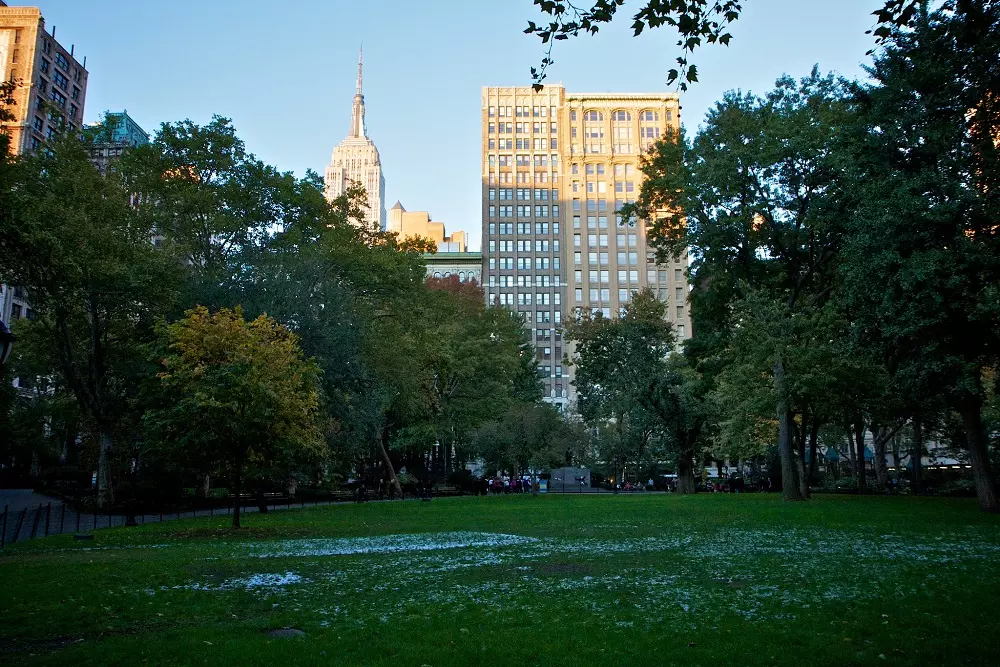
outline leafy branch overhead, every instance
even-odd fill
[[[677,66],[668,71],[667,85],[679,82],[679,88],[686,92],[688,84],[698,82],[698,67],[690,61],[691,53],[704,44],[719,44],[728,46],[732,38],[729,27],[739,19],[743,10],[743,0],[646,0],[631,17],[633,35],[638,36],[646,30],[667,26],[674,28],[679,36],[676,45],[681,50],[675,61]],[[549,67],[554,64],[553,51],[555,43],[583,34],[596,35],[601,27],[612,22],[628,0],[593,0],[591,7],[579,6],[568,0],[534,0],[534,4],[546,17],[546,22],[538,23],[530,20],[524,33],[538,36],[546,48],[539,66],[530,68],[535,91],[541,89]],[[884,6],[873,13],[876,18],[876,25],[869,33],[875,35],[878,46],[888,39],[894,26],[909,25],[916,15],[921,0],[885,0]]]

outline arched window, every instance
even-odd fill
[[[612,142],[614,152],[618,154],[629,154],[633,152],[632,147],[632,137],[631,114],[623,110],[612,112]]]
[[[663,136],[663,130],[659,123],[659,115],[657,111],[648,110],[640,113],[640,136],[639,136],[641,148],[644,150]]]
[[[584,142],[584,153],[599,153],[603,152],[604,127],[603,122],[603,114],[598,111],[588,111],[584,113],[584,126],[583,130]]]
[[[443,277],[442,276],[441,272],[437,271],[433,273],[433,278],[437,279],[441,279]]]
[[[459,277],[459,281],[464,283],[466,279],[466,275],[464,271],[460,271],[458,275]]]
[[[452,274],[451,273],[450,271],[446,271],[444,274],[444,278],[450,278]]]

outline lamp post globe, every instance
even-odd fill
[[[0,320],[0,366],[6,363],[9,356],[16,337],[3,322],[4,321]]]

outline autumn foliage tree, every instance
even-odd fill
[[[211,315],[205,306],[188,311],[185,318],[165,328],[166,349],[158,376],[157,406],[146,414],[146,423],[155,448],[191,460],[201,459],[229,473],[234,495],[233,528],[240,528],[240,499],[247,471],[257,477],[273,477],[287,470],[295,460],[320,456],[323,443],[319,409],[318,370],[314,363],[303,358],[296,335],[266,315],[247,322],[241,310],[223,309]]]

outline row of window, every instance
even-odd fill
[[[617,247],[638,247],[638,235],[634,233],[625,234],[623,233],[616,235]],[[609,234],[588,234],[587,239],[589,247],[608,247],[609,241]],[[582,247],[582,234],[574,234],[573,243],[574,247]]]
[[[585,126],[582,133],[582,137],[591,143],[595,140],[599,140],[604,138],[604,130],[603,126]],[[618,142],[626,142],[632,140],[632,128],[627,126],[617,126],[612,128],[611,137]],[[661,135],[659,126],[643,126],[639,128],[639,137],[645,139],[658,139]],[[578,139],[578,127],[572,127],[570,133],[571,139]]]
[[[536,106],[519,106],[515,107],[507,106],[490,106],[488,109],[488,117],[546,117],[550,116],[554,118],[557,116],[556,107]]]
[[[551,250],[555,252],[559,252],[559,239],[551,241],[545,239],[539,240],[526,240],[512,241],[514,240],[489,241],[489,249],[491,253],[498,252],[515,252],[515,246],[517,252],[547,252]]]
[[[587,229],[608,229],[608,216],[587,216]],[[616,227],[621,228],[629,227],[630,221],[619,215],[615,215]],[[581,229],[581,216],[577,215],[573,217],[573,229]]]
[[[624,270],[620,269],[617,273],[618,283],[624,283],[629,282],[638,283],[639,279],[639,272],[635,269]],[[609,283],[609,272],[606,270],[589,270],[588,275],[589,283]],[[574,270],[574,285],[583,285],[583,270]],[[680,283],[684,280],[682,269],[678,268],[674,270],[674,276],[675,284]],[[666,283],[666,271],[660,271],[660,283]],[[653,269],[647,269],[647,278],[649,278]],[[677,287],[678,290],[683,290],[683,287]],[[654,282],[650,278],[647,282]]]
[[[557,125],[555,122],[547,123],[497,123],[489,122],[487,134],[491,135],[496,134],[538,134],[557,133]]]
[[[521,235],[532,234],[532,224],[534,224],[534,233],[537,235],[548,235],[551,228],[553,234],[558,235],[560,228],[560,223],[556,222],[552,223],[544,222],[529,223],[527,222],[516,223],[516,234]],[[515,223],[502,223],[490,222],[488,228],[490,235],[513,235],[515,232]]]
[[[508,293],[500,292],[497,297],[500,305],[509,306],[517,305],[520,306],[543,305],[561,305],[561,295],[558,293],[551,294],[547,293],[534,294],[530,293]]]
[[[549,172],[542,171],[534,173],[525,171],[516,173],[516,181],[518,184],[549,183]],[[489,185],[508,184],[513,184],[515,181],[515,175],[511,172],[502,172],[498,173],[490,171],[488,178]],[[551,172],[551,182],[554,184],[559,181],[559,176],[558,172]]]
[[[558,274],[554,275],[544,274],[530,275],[502,275],[498,276],[494,274],[489,276],[489,287],[518,287],[522,288],[541,287],[560,287],[560,277]]]
[[[509,154],[501,154],[497,155],[491,154],[487,156],[489,166],[509,167],[513,164],[523,167],[531,166],[542,167],[550,166],[557,167],[559,163],[559,157],[557,153],[550,156],[545,154],[519,154],[515,155]]]
[[[560,269],[560,259],[558,256],[553,258],[545,257],[534,257],[534,264],[531,257],[521,257],[517,258],[509,257],[490,257],[488,262],[489,270],[515,270],[515,266],[519,271]]]
[[[606,251],[588,251],[587,256],[588,264],[605,266],[610,264],[609,260],[610,254]],[[637,252],[616,252],[617,265],[639,266],[639,264]],[[578,266],[583,264],[583,253],[578,251],[573,253],[574,257],[574,265]],[[649,256],[646,261],[651,263],[655,261],[655,257]]]
[[[589,293],[591,302],[610,302],[610,288],[590,288]],[[619,303],[626,303],[634,294],[638,292],[638,288],[620,288],[618,291],[618,297]],[[675,303],[680,304],[684,303],[686,296],[682,288],[677,288],[675,295]],[[575,299],[578,303],[583,301],[584,295],[584,288],[579,287],[574,289],[574,293]],[[665,288],[660,288],[657,292],[658,298],[665,303],[668,299],[668,290]]]
[[[600,181],[589,181],[585,183],[574,181],[571,186],[572,193],[585,192],[591,194],[606,194],[608,191],[608,183],[600,179]],[[634,193],[636,189],[634,181],[617,181],[613,183],[614,192],[619,193]]]
[[[454,274],[450,271],[435,271],[432,275],[433,278],[438,279],[447,279],[456,274],[460,282],[466,282],[477,281],[479,277],[477,273],[470,271],[471,272],[460,271]]]
[[[547,138],[537,138],[497,139],[491,138],[487,141],[489,150],[555,150],[559,147],[557,138]]]
[[[659,112],[651,110],[645,110],[638,113],[638,118],[641,123],[659,122]],[[595,110],[590,110],[582,112],[584,122],[604,122],[604,117],[603,112]],[[631,113],[623,110],[611,111],[611,120],[615,122],[630,122],[632,119]],[[570,110],[570,121],[577,121],[577,110]],[[672,111],[666,111],[665,114],[667,123],[672,120]]]
[[[516,195],[517,200],[525,201],[533,199],[543,201],[549,200],[550,190],[546,188],[535,188],[532,192],[532,188],[488,188],[488,200],[514,200]],[[558,189],[551,189],[551,200],[558,200]]]
[[[638,169],[635,165],[618,163],[612,165],[613,173],[616,177],[631,177],[636,175]],[[600,176],[606,174],[606,165],[603,163],[585,163],[583,166],[583,172],[587,175],[595,175]],[[576,175],[581,174],[581,165],[578,163],[571,163],[571,174]]]
[[[532,217],[532,205],[517,205],[516,207],[512,205],[489,205],[488,209],[489,217],[494,218],[508,218],[515,217],[515,210],[517,218],[525,218]],[[559,205],[534,205],[534,217],[550,217],[550,209],[551,211],[551,217],[559,217],[560,213],[559,209]]]

